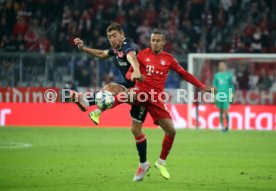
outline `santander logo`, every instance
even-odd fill
[[[242,130],[268,130],[266,131],[276,130],[276,111],[274,106],[259,106],[239,105],[235,105],[231,107],[229,113],[230,121],[229,126],[231,129]],[[219,113],[214,105],[200,105],[198,109],[198,117],[196,115],[196,107],[193,106],[191,116],[193,123],[192,127],[189,128],[195,128],[196,118],[198,118],[198,124],[198,128],[203,129],[220,129],[219,118]],[[188,128],[188,121],[187,109],[187,105],[171,105],[170,108],[171,115],[173,119],[176,128]]]

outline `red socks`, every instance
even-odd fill
[[[162,150],[160,155],[160,159],[165,160],[166,160],[167,157],[172,147],[174,141],[174,137],[176,136],[171,137],[166,134],[165,134],[162,145]]]

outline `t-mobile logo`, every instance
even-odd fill
[[[146,67],[146,71],[148,75],[151,75],[151,73],[154,73],[154,66],[148,65]]]

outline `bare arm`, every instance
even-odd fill
[[[74,41],[75,45],[82,51],[94,57],[100,58],[102,59],[106,59],[110,57],[108,54],[108,50],[102,50],[89,48],[84,46],[84,45],[83,41],[79,38],[75,38]]]
[[[136,69],[137,70],[139,71],[139,63],[137,59],[136,54],[134,51],[131,51],[127,53],[127,59],[131,65],[135,72]]]
[[[140,68],[139,68],[140,66],[136,56],[136,53],[133,51],[131,51],[127,53],[127,59],[131,65],[133,69],[133,71],[131,75],[131,80],[133,81],[137,80],[139,81],[143,81],[143,78],[140,72]]]

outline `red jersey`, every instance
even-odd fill
[[[144,90],[149,91],[152,89],[156,91],[156,92],[160,92],[164,91],[164,88],[166,80],[168,76],[169,70],[173,70],[177,72],[178,74],[182,76],[182,78],[194,85],[202,89],[206,89],[206,86],[191,74],[186,71],[183,67],[181,67],[177,60],[170,54],[164,51],[158,55],[152,52],[151,48],[146,48],[139,52],[137,56],[140,66],[140,70],[141,74],[145,76],[145,80],[142,82],[137,81],[135,86]],[[131,79],[131,73],[133,72],[133,68],[131,67],[126,75],[127,79]]]

